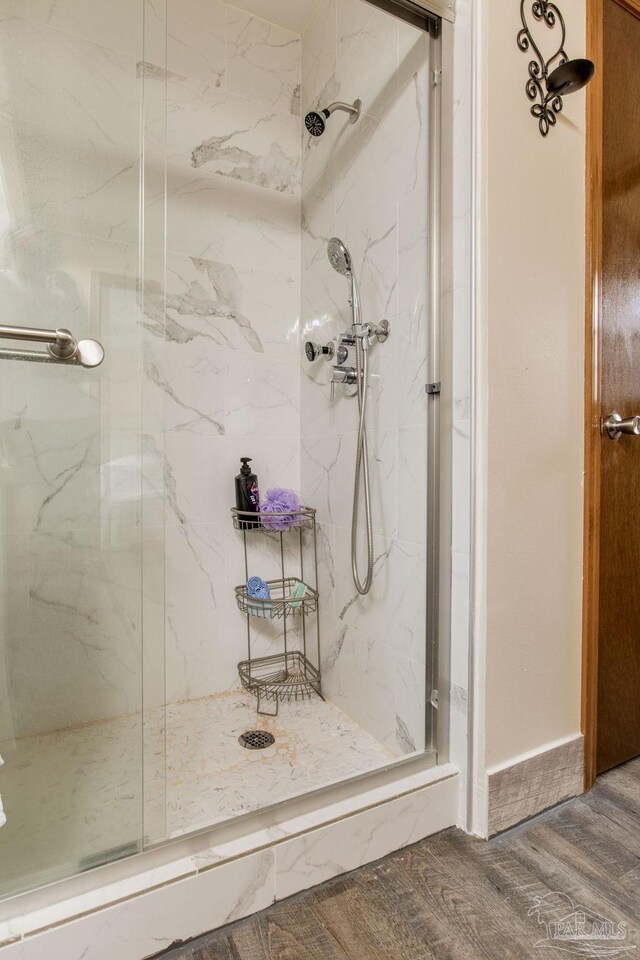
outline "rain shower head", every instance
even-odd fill
[[[324,133],[325,127],[325,113],[328,118],[329,114],[324,110],[320,113],[313,111],[309,112],[305,117],[305,125],[308,132],[315,137],[319,137]]]
[[[329,242],[327,251],[329,260],[332,266],[337,272],[346,277],[352,277],[352,263],[350,255],[344,243],[338,238],[333,237]]]
[[[325,132],[326,121],[334,111],[342,111],[347,112],[350,116],[350,122],[355,123],[359,118],[362,108],[362,100],[356,99],[353,104],[349,104],[341,102],[334,102],[327,107],[317,111],[312,111],[306,114],[305,119],[305,127],[310,134],[315,137],[319,137]]]

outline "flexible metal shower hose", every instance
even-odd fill
[[[359,423],[356,456],[351,538],[351,552],[353,579],[359,594],[365,595],[370,591],[373,578],[373,543],[367,436],[366,425],[366,409],[368,390],[368,347],[363,344],[362,337],[356,335],[356,368],[359,415]],[[363,485],[367,538],[367,571],[364,583],[361,582],[358,568],[357,549],[361,475],[363,479]]]

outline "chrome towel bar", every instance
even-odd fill
[[[98,341],[90,339],[77,341],[69,331],[63,328],[54,329],[36,328],[0,324],[0,339],[37,342],[46,344],[46,352],[0,348],[0,359],[10,359],[37,362],[71,364],[91,368],[99,366],[104,360],[104,349]]]

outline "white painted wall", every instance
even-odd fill
[[[476,541],[474,603],[476,830],[483,832],[483,800],[481,794],[485,771],[579,731],[581,630],[584,310],[585,93],[566,98],[564,112],[546,140],[541,138],[524,93],[528,59],[515,45],[520,13],[513,0],[478,0],[475,11],[476,143],[476,291],[474,503]],[[561,5],[567,24],[567,49],[571,57],[585,55],[585,0],[567,0]]]

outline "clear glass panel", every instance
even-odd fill
[[[429,75],[433,40],[363,0],[306,0],[295,7],[257,0],[231,5],[211,0],[126,0],[3,0],[0,17],[1,156],[0,197],[0,322],[58,327],[102,341],[107,357],[99,369],[0,360],[0,755],[0,790],[8,821],[0,830],[0,895],[44,882],[418,754],[425,749],[427,569],[426,526],[427,416]],[[360,287],[365,322],[391,321],[392,338],[371,348],[369,423],[375,567],[371,594],[359,598],[351,577],[350,534],[358,404],[349,388],[330,395],[331,364],[305,360],[304,340],[324,343],[351,328],[347,282],[328,263],[327,242],[335,234],[348,246]],[[284,699],[275,718],[256,715],[256,698],[239,683],[238,661],[273,656],[282,656],[285,622],[238,609],[236,593],[249,575],[307,581],[320,599],[288,611],[286,647],[321,668],[324,698]],[[233,527],[234,479],[243,456],[252,456],[263,494],[276,485],[295,489],[317,513],[317,561],[312,530],[247,534]],[[303,115],[332,101],[364,101],[357,124],[339,111],[317,139],[307,135]],[[237,737],[253,727],[272,731],[276,748],[262,753],[244,750]]]
[[[302,138],[301,337],[324,343],[351,331],[348,280],[331,267],[327,255],[328,238],[339,237],[348,248],[360,291],[362,321],[375,326],[387,318],[391,337],[370,347],[368,430],[374,554],[373,583],[367,596],[358,595],[351,571],[351,527],[354,467],[357,447],[358,411],[353,388],[336,387],[336,401],[331,402],[326,363],[301,361],[301,474],[304,499],[318,504],[325,566],[323,592],[324,690],[330,701],[347,714],[356,725],[398,759],[425,750],[426,706],[427,538],[428,414],[430,401],[425,392],[429,330],[429,114],[432,38],[426,33],[360,0],[338,0],[337,4],[321,3],[303,38],[302,69],[303,111],[333,100],[363,100],[362,115],[352,127],[339,112],[330,117],[321,138]],[[367,569],[363,495],[361,491],[358,560],[361,580]],[[332,31],[338,33],[335,57],[326,54]],[[352,349],[345,364],[355,364]]]
[[[63,0],[6,0],[0,19],[0,81],[3,103],[0,138],[0,323],[69,329],[77,339],[92,337],[104,344],[105,361],[98,369],[0,359],[0,755],[0,790],[7,821],[0,829],[0,892],[7,893],[76,872],[140,848],[143,841],[142,688],[142,330],[140,322],[140,127],[143,0]],[[42,348],[4,340],[4,346]]]
[[[166,248],[145,244],[145,461],[157,498],[144,532],[150,555],[164,551],[166,586],[163,599],[166,634],[166,753],[147,757],[150,805],[144,833],[150,841],[189,832],[402,760],[425,750],[427,575],[426,516],[428,398],[426,394],[429,290],[429,110],[432,40],[426,33],[361,0],[313,0],[289,7],[267,0],[245,0],[226,6],[213,0],[167,1],[167,43],[147,52],[145,98],[159,110],[146,131],[154,158],[166,134]],[[354,262],[366,323],[391,322],[391,338],[371,346],[369,429],[375,568],[371,594],[359,598],[351,576],[350,538],[357,412],[352,388],[338,387],[332,403],[329,382],[332,364],[304,359],[304,340],[322,343],[350,330],[349,282],[328,263],[327,242],[334,234],[345,240]],[[269,579],[303,578],[319,591],[318,610],[290,611],[285,630],[288,651],[303,651],[322,670],[324,695],[281,701],[277,719],[256,714],[256,697],[241,686],[237,664],[250,658],[281,657],[254,669],[276,672],[284,666],[285,622],[239,611],[235,593],[250,574]],[[252,457],[263,496],[273,486],[294,488],[317,513],[318,561],[316,568],[311,531],[305,531],[302,573],[297,531],[279,534],[250,531],[245,538],[231,523],[235,476],[245,455]],[[331,116],[321,137],[311,138],[303,125],[306,111],[358,98],[363,101],[363,113],[353,126],[343,111]],[[272,730],[276,749],[251,754],[237,743],[240,734],[253,728]],[[164,173],[146,157],[147,218],[161,210],[155,191]],[[148,669],[163,663],[155,643]],[[320,659],[316,652],[317,619],[320,623]],[[361,511],[360,550],[365,533]]]

